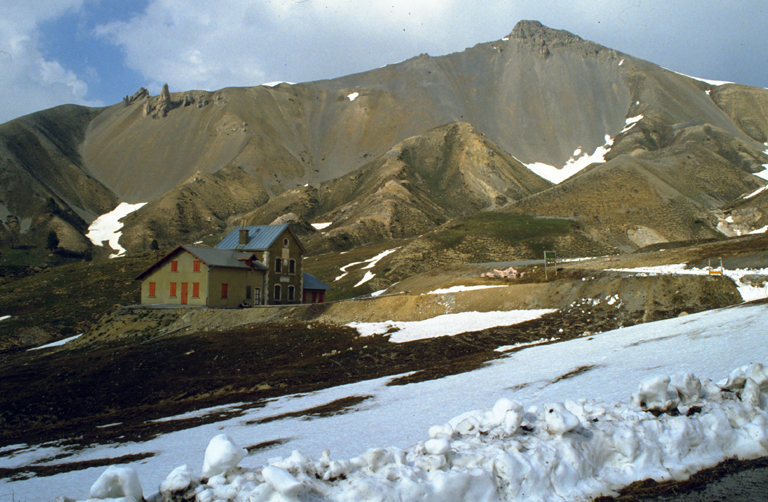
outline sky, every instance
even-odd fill
[[[597,43],[693,76],[768,88],[768,67],[765,63],[765,49],[768,45],[768,5],[758,0],[545,0],[534,2],[526,0],[222,0],[215,2],[196,0],[38,0],[31,2],[0,0],[0,91],[5,98],[0,103],[0,123],[28,113],[67,103],[95,106],[113,105],[143,86],[155,95],[166,82],[172,91],[215,90],[232,86],[252,86],[275,81],[303,82],[333,78],[373,69],[426,53],[435,56],[461,51],[476,44],[501,39],[522,19],[533,19],[553,28],[564,29]]]

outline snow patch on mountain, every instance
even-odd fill
[[[110,255],[109,258],[116,258],[125,256],[126,250],[119,245],[119,240],[122,234],[123,223],[119,221],[126,216],[146,205],[146,202],[134,204],[130,204],[123,202],[118,205],[113,211],[102,215],[92,222],[88,229],[86,236],[94,245],[103,246],[103,241],[108,241],[111,248],[118,252]]]
[[[523,163],[526,167],[539,176],[553,183],[558,184],[573,176],[588,166],[593,163],[604,163],[606,155],[613,144],[613,138],[607,134],[605,136],[605,144],[596,148],[592,154],[582,153],[582,147],[579,147],[575,150],[573,155],[561,169],[544,163],[537,162],[529,164]]]

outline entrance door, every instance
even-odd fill
[[[186,305],[188,302],[188,283],[184,282],[182,283],[181,284],[181,305]]]
[[[254,290],[254,305],[261,305],[261,301],[260,297],[261,289],[257,287],[255,287]]]

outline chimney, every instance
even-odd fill
[[[249,232],[248,228],[241,228],[239,232],[239,245],[246,245],[249,241]]]

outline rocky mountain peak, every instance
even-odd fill
[[[556,48],[583,41],[580,37],[564,30],[556,30],[545,26],[538,21],[532,20],[523,20],[518,22],[512,31],[508,36],[509,40],[514,40],[531,46],[538,49],[538,51],[543,57],[547,57],[550,53],[550,49]]]

